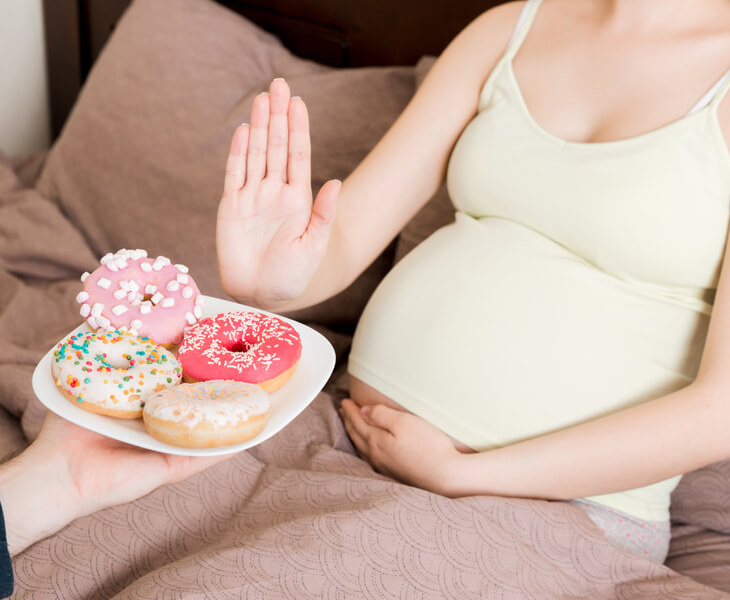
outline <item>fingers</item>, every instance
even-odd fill
[[[288,116],[290,101],[290,93],[289,86],[282,78],[273,80],[270,87],[270,113],[268,129],[268,133],[266,177],[285,181],[287,174],[288,136],[289,132]]]
[[[309,131],[309,122],[306,106],[300,97],[293,97],[289,103],[288,120],[289,133],[288,164],[287,177],[290,184],[294,185],[311,186],[311,147]]]
[[[232,140],[229,154],[226,165],[226,169],[224,183],[223,196],[229,196],[244,186],[246,171],[246,154],[248,146],[249,134],[249,128],[248,124],[241,124],[235,131]]]
[[[342,401],[340,411],[345,427],[353,442],[362,455],[369,456],[369,448],[368,439],[370,435],[369,427],[364,421],[360,413],[360,409],[352,400],[346,399]]]
[[[311,151],[308,116],[305,104],[299,97],[291,98],[289,86],[283,79],[279,78],[272,81],[269,93],[261,93],[253,101],[247,147],[243,151],[245,158],[243,181],[238,187],[249,182],[256,183],[264,178],[274,179],[294,185],[311,186]],[[227,190],[239,183],[239,175],[225,189]],[[239,161],[231,168],[237,176]]]
[[[270,98],[268,93],[261,93],[254,100],[252,108],[247,158],[246,163],[246,182],[257,182],[264,178],[266,171],[267,147],[268,132],[270,113]]]

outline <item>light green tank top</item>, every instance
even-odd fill
[[[396,266],[377,289],[358,323],[349,362],[350,373],[474,449],[487,450],[551,432],[657,398],[690,384],[697,372],[726,240],[730,194],[730,157],[718,122],[717,109],[730,84],[726,77],[690,115],[652,132],[629,139],[603,143],[571,143],[545,132],[531,117],[512,71],[512,59],[523,40],[541,1],[528,2],[506,54],[495,67],[480,93],[479,111],[456,143],[448,168],[448,188],[457,211],[455,223],[438,230]],[[641,488],[589,498],[642,519],[667,520],[671,493],[680,479],[676,477]]]

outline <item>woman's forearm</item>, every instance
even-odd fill
[[[491,451],[466,455],[459,459],[459,467],[449,485],[449,495],[458,496],[482,494],[564,500],[615,492],[641,487],[673,476],[685,473],[730,456],[730,438],[727,434],[727,424],[730,418],[730,403],[725,401],[720,390],[695,383],[669,395],[598,419]]]

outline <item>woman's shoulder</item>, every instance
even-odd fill
[[[460,68],[472,75],[478,73],[482,75],[492,69],[496,62],[504,53],[508,45],[526,1],[519,0],[504,3],[483,12],[456,36],[441,57],[448,62],[459,64]]]

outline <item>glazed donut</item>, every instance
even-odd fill
[[[257,384],[269,393],[282,386],[294,372],[300,359],[302,347],[299,334],[291,325],[279,318],[257,312],[227,312],[203,319],[188,330],[178,351],[178,358],[183,369],[184,380],[190,382],[218,379],[238,381]]]
[[[87,272],[82,275],[83,289],[75,298],[80,305],[80,313],[92,330],[119,330],[150,337],[157,343],[169,347],[180,342],[185,328],[193,324],[202,317],[202,297],[186,266],[179,264],[173,265],[167,257],[159,256],[155,259],[147,258],[147,251],[123,249],[114,254],[109,253],[101,259],[101,266],[91,274]]]
[[[51,370],[54,381],[66,398],[83,409],[94,413],[123,418],[138,418],[142,416],[142,407],[146,398],[150,393],[179,384],[182,378],[182,369],[172,353],[153,343],[149,338],[137,336],[127,332],[80,332],[58,343],[53,352]]]
[[[185,384],[160,391],[149,396],[144,406],[143,417],[146,429],[153,438],[168,444],[189,448],[205,448],[229,445],[245,442],[259,434],[268,422],[270,406],[268,395],[259,386],[238,382],[214,380],[199,383]]]

